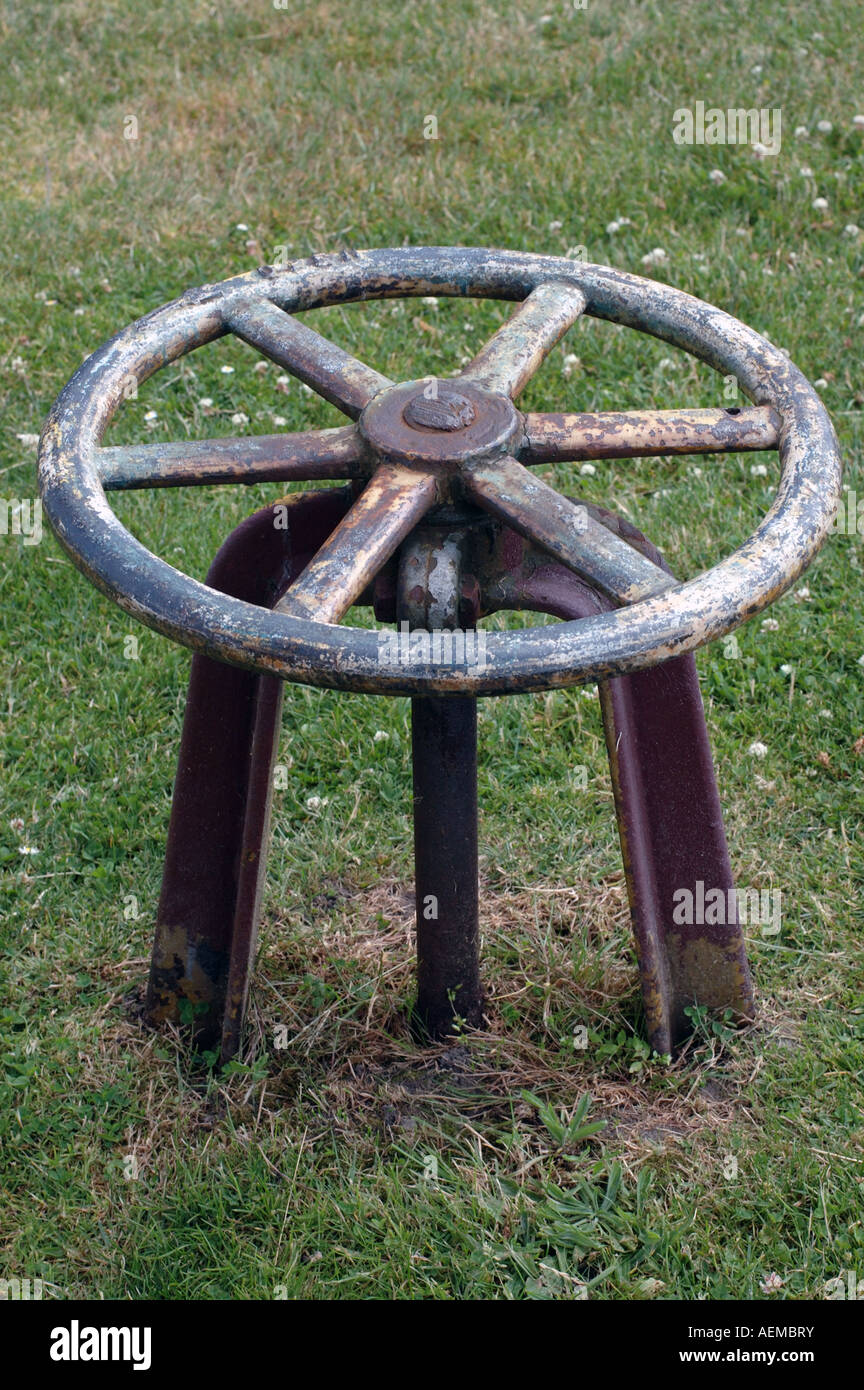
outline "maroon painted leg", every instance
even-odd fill
[[[196,655],[193,659],[170,823],[146,1007],[150,1021],[181,1020],[183,1000],[193,1012],[193,1038],[199,1047],[218,1048],[223,1062],[236,1052],[248,989],[249,972],[256,945],[258,915],[266,865],[273,768],[278,742],[283,684],[278,678],[258,675]],[[264,606],[273,606],[338,524],[350,504],[350,489],[339,488],[292,496],[278,515],[270,506],[248,518],[222,545],[206,581],[221,592]]]
[[[671,1053],[693,1029],[684,1010],[695,1004],[714,1009],[729,1008],[740,1022],[755,1014],[752,985],[741,928],[695,660],[687,654],[646,671],[600,683],[600,697],[642,987],[648,1038],[657,1053]],[[612,605],[572,573],[537,553],[512,532],[504,530],[499,541],[506,572],[498,575],[495,608],[524,607],[568,619],[580,619]],[[660,554],[629,524],[598,507],[594,514],[660,564]],[[712,901],[725,905],[719,922],[694,921],[707,894],[719,889]],[[687,916],[688,901],[695,908],[690,921],[676,919]]]

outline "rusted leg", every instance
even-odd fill
[[[273,766],[278,742],[283,685],[279,678],[260,676],[196,655],[193,659],[170,823],[146,1008],[150,1021],[181,1020],[184,999],[193,1012],[193,1039],[199,1047],[218,1048],[223,1062],[237,1051],[256,939],[258,915],[266,863]],[[350,505],[350,489],[338,488],[290,497],[285,513],[268,506],[243,522],[222,545],[206,581],[220,592],[271,608],[331,533]]]
[[[439,1038],[452,1032],[456,1018],[473,1027],[481,1024],[483,1009],[479,964],[477,750],[476,698],[460,697],[416,697],[412,699],[412,735],[418,990],[413,1019],[417,1036]],[[460,592],[464,540],[463,530],[431,525],[419,528],[401,548],[394,615],[416,634],[453,632],[462,620],[473,628],[477,610]],[[377,615],[385,616],[380,602]]]
[[[739,924],[732,875],[694,656],[686,654],[646,671],[600,683],[600,697],[643,994],[648,1039],[658,1053],[671,1053],[693,1029],[683,1010],[694,1004],[732,1010],[739,1022],[754,1017],[754,1000],[743,935]],[[566,568],[537,553],[513,532],[502,527],[495,542],[498,554],[488,608],[526,608],[576,620],[613,604]],[[592,511],[659,565],[660,554],[627,522],[597,507]],[[724,904],[716,922],[691,919],[716,915],[699,909],[706,901]],[[675,920],[687,916],[688,900],[694,909],[690,921]]]
[[[479,965],[476,702],[472,697],[439,698],[420,697],[412,699],[412,734],[418,990],[415,1014],[418,1033],[437,1039],[451,1033],[456,1016],[474,1027],[483,1021]]]
[[[730,1008],[739,1020],[753,1018],[754,1005],[745,945],[738,919],[736,897],[694,656],[685,655],[650,670],[602,683],[600,693],[622,850],[639,959],[648,1038],[657,1053],[670,1053],[693,1029],[683,1010],[695,1004],[717,1010]],[[723,904],[718,923],[705,923],[705,899]]]

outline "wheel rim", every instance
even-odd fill
[[[315,257],[279,271],[270,267],[189,293],[126,328],[85,362],[56,401],[42,435],[39,484],[47,514],[62,544],[90,580],[128,612],[186,646],[234,663],[311,685],[388,694],[497,694],[578,684],[644,668],[717,639],[765,607],[790,586],[814,556],[832,523],[840,492],[840,458],[834,431],[814,388],[777,348],[723,311],[665,285],[602,267],[512,252],[451,248],[401,248]],[[778,412],[781,482],[773,504],[756,530],[734,553],[703,574],[673,589],[574,623],[487,635],[483,667],[405,666],[388,659],[375,631],[338,626],[293,613],[267,610],[227,598],[166,564],[133,538],[110,510],[98,467],[101,436],[133,380],[140,383],[163,365],[224,334],[245,305],[269,302],[288,313],[369,298],[436,294],[523,300],[543,285],[566,286],[581,293],[585,312],[660,337],[735,378],[750,401]]]

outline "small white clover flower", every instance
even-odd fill
[[[808,586],[803,586],[795,591],[794,598],[796,602],[809,602],[811,598],[811,593]]]
[[[284,427],[287,423],[287,418],[277,414],[274,414],[271,418],[274,425],[278,427]]]
[[[827,198],[822,197],[818,197],[812,201],[812,208],[817,211],[823,211],[828,209],[829,205]]]
[[[819,717],[828,720],[830,720],[834,718],[833,711],[827,708],[823,708],[819,710]]]
[[[22,817],[14,817],[9,823],[11,830],[16,833],[22,833],[25,827],[25,823]]]
[[[843,231],[844,234],[851,237],[856,238],[861,234],[861,229],[857,224],[849,223],[844,226]]]
[[[768,617],[770,618],[763,619],[761,623],[761,629],[765,631],[775,631],[779,630],[779,623],[776,619]]]
[[[751,74],[755,76],[761,75],[763,71],[763,66],[760,64],[756,64],[751,67]]]
[[[787,677],[792,675],[794,669],[789,663],[784,663],[779,667],[780,673]]]
[[[380,743],[386,741],[388,741],[390,736],[388,732],[383,730],[376,730],[373,736],[373,743]]]
[[[821,120],[817,122],[816,129],[823,134],[829,134],[833,131],[833,126],[831,122],[827,120]]]
[[[827,379],[823,377],[820,377],[815,379],[813,384],[816,389],[821,390],[825,389],[828,385]]]
[[[549,223],[548,230],[551,232],[555,232],[561,230],[564,224],[560,221],[556,220]]]
[[[594,476],[596,473],[596,467],[591,462],[585,462],[580,467],[580,474],[583,476]]]
[[[720,184],[724,182],[726,177],[722,170],[714,168],[708,174],[709,181],[716,184]]]
[[[328,804],[329,798],[322,798],[317,795],[312,795],[306,799],[306,809],[312,813],[316,813]]]
[[[235,412],[231,418],[231,424],[237,427],[241,427],[247,425],[249,422],[249,418],[247,414],[243,412]]]
[[[795,137],[800,138],[806,138],[809,134],[807,126],[800,125],[795,128],[794,133]]]
[[[802,177],[809,178],[813,178],[813,172],[812,168],[808,165],[804,165],[800,167],[799,173]]]
[[[255,364],[252,369],[254,373],[261,375],[265,374],[267,372],[269,364],[267,361],[262,360]]]
[[[864,114],[856,114],[853,118],[853,127],[860,129],[864,129]]]
[[[212,408],[213,404],[213,399],[209,397],[203,397],[198,402],[199,406],[205,409]]]
[[[763,1280],[760,1285],[762,1292],[766,1294],[775,1293],[784,1287],[784,1281],[777,1273],[772,1271]]]
[[[235,226],[235,230],[242,232],[247,232],[249,229],[246,223],[238,222]]]
[[[426,296],[421,298],[421,303],[429,307],[438,308],[438,298],[434,296]]]
[[[574,369],[581,367],[581,359],[574,354],[568,354],[563,358],[562,373],[566,379],[572,376]]]
[[[771,152],[767,146],[760,141],[755,141],[751,147],[751,151],[756,158],[763,158],[770,154]]]
[[[291,379],[287,374],[283,374],[276,378],[275,386],[279,391],[287,394],[290,386]]]
[[[664,262],[667,258],[667,252],[662,248],[656,247],[641,257],[642,264],[650,267]]]
[[[768,753],[768,749],[766,745],[759,741],[755,741],[749,745],[747,752],[751,756],[758,759],[764,759]]]
[[[767,476],[767,465],[759,463],[757,464],[751,465],[750,471],[752,476],[762,477]]]

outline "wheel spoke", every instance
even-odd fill
[[[560,282],[543,284],[531,292],[508,321],[486,344],[460,375],[492,391],[516,397],[554,346],[585,309],[586,298],[576,287]]]
[[[338,623],[434,501],[438,486],[432,474],[385,463],[379,466],[366,488],[310,563],[276,606],[277,611],[325,623]]]
[[[528,539],[536,542],[569,568],[621,603],[632,603],[676,585],[677,581],[634,548],[593,518],[586,508],[572,503],[527,470],[515,458],[505,457],[489,462],[468,465],[463,475],[469,490],[486,510],[503,520]]]
[[[560,461],[776,449],[779,441],[780,417],[771,407],[754,407],[741,410],[707,409],[630,412],[526,414],[526,440],[518,456],[526,464]]]
[[[360,361],[268,300],[242,300],[230,307],[225,316],[225,324],[233,333],[259,350],[351,417],[356,419],[370,399],[383,389],[393,384],[391,380]]]
[[[253,483],[324,479],[343,479],[363,476],[368,472],[359,435],[353,424],[333,429],[273,435],[215,438],[217,439],[100,448],[94,458],[104,489],[118,490],[226,483]]]

